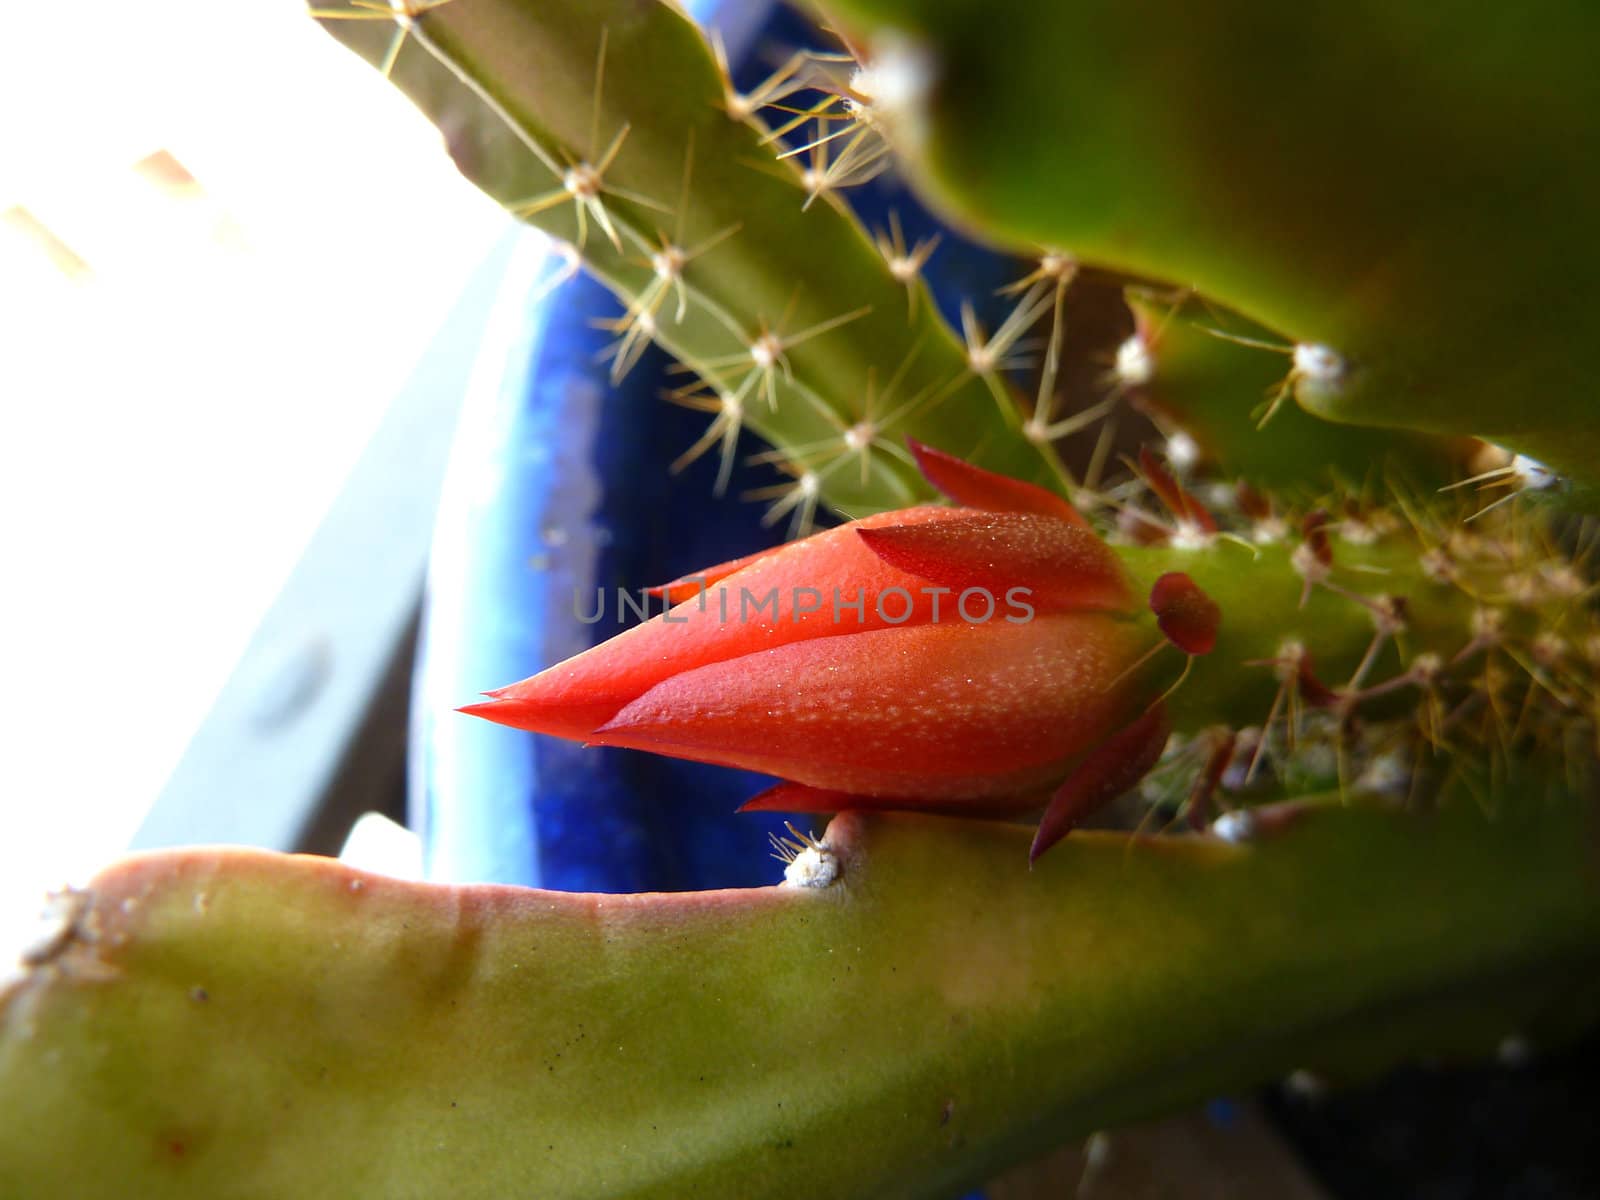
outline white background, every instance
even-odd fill
[[[85,877],[123,849],[420,351],[507,219],[453,170],[432,127],[374,72],[318,29],[293,0],[176,1],[157,5],[68,0],[10,7],[0,48],[0,212],[21,204],[88,266],[74,279],[16,227],[0,221],[0,789],[0,946],[30,926],[43,890]],[[162,189],[132,167],[163,148],[197,178],[199,192]]]

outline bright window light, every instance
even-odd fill
[[[80,0],[16,8],[0,48],[0,507],[7,586],[0,595],[0,707],[6,759],[0,811],[0,940],[32,914],[44,889],[84,878],[126,845],[394,395],[508,218],[452,170],[434,130],[394,89],[285,0],[139,5]]]

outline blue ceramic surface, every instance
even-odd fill
[[[619,306],[600,286],[580,278],[531,302],[516,296],[507,363],[487,363],[488,384],[468,395],[436,528],[413,705],[411,820],[423,837],[426,876],[440,881],[495,881],[561,889],[624,892],[761,884],[775,878],[766,835],[778,821],[733,817],[736,807],[766,784],[760,777],[623,751],[591,749],[490,724],[453,711],[481,691],[530,675],[620,631],[616,612],[589,624],[597,593],[610,598],[773,543],[754,505],[709,502],[715,467],[704,462],[674,478],[667,466],[699,433],[704,417],[660,402],[665,361],[648,354],[619,389],[611,387],[598,357],[610,339],[591,324]],[[767,6],[724,5],[723,35],[732,48],[749,44]],[[742,470],[729,494],[761,483]]]
[[[620,389],[610,387],[597,357],[610,338],[589,323],[617,306],[598,284],[575,279],[530,313],[522,339],[526,365],[506,372],[499,387],[472,398],[441,510],[425,620],[413,768],[413,817],[424,839],[426,871],[434,880],[510,882],[569,890],[637,891],[764,883],[774,878],[765,838],[771,819],[734,818],[733,809],[765,785],[761,777],[625,751],[584,747],[467,718],[452,710],[481,691],[525,677],[621,630],[614,607],[591,625],[597,591],[609,599],[772,543],[753,504],[708,504],[715,468],[709,461],[674,478],[667,465],[698,433],[703,416],[661,402],[663,360],[649,355]]]
[[[705,429],[706,415],[661,402],[662,389],[682,383],[657,352],[643,358],[620,388],[610,386],[598,357],[611,338],[591,323],[618,312],[618,303],[592,281],[576,280],[516,312],[510,366],[468,397],[436,532],[415,697],[411,781],[412,824],[423,836],[427,876],[440,881],[495,881],[570,890],[629,891],[754,885],[774,881],[782,873],[769,854],[768,833],[782,831],[781,818],[733,814],[737,806],[771,782],[757,775],[618,750],[591,748],[500,727],[452,711],[487,689],[526,677],[620,630],[615,619],[585,625],[574,610],[593,613],[596,594],[642,588],[772,544],[781,531],[761,528],[761,507],[738,498],[742,492],[774,482],[773,471],[740,465],[723,501],[714,500],[715,452],[675,477],[668,466]],[[730,5],[720,24],[730,48],[753,43],[739,86],[752,87],[774,58],[815,35],[791,16],[780,14],[757,33],[752,17],[765,6]],[[940,303],[950,308],[959,296],[988,297],[1014,268],[948,236],[935,259]],[[913,241],[938,228],[897,183],[887,179],[849,194],[871,228],[881,228],[893,207]],[[740,445],[740,462],[762,446],[748,440]]]

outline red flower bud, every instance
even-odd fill
[[[669,612],[461,711],[540,733],[762,771],[792,782],[753,802],[759,807],[808,808],[881,807],[1003,812],[1038,805],[1087,755],[1140,712],[1137,687],[1128,671],[1144,640],[1120,562],[1064,500],[1030,484],[995,476],[923,447],[914,447],[942,489],[985,508],[923,506],[869,517],[666,586],[657,593],[677,602]]]

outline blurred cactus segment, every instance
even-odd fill
[[[1459,442],[1419,434],[1343,425],[1316,418],[1292,402],[1292,346],[1274,344],[1271,333],[1197,300],[1191,293],[1166,293],[1146,288],[1130,288],[1127,296],[1137,329],[1119,352],[1119,359],[1139,362],[1140,383],[1129,391],[1134,399],[1169,436],[1169,454],[1188,467],[1187,456],[1228,478],[1241,478],[1283,496],[1315,496],[1333,489],[1382,494],[1391,477],[1413,488],[1432,490],[1457,478],[1466,459]]]
[[[1359,804],[1281,809],[1275,835],[1255,846],[1201,839],[1130,845],[1122,834],[1081,834],[1026,871],[1027,830],[994,824],[852,814],[836,819],[820,843],[838,869],[801,886],[691,895],[592,896],[498,887],[418,885],[360,873],[329,860],[211,849],[129,859],[62,903],[60,927],[0,996],[0,1193],[9,1198],[324,1196],[627,1197],[943,1197],[1053,1143],[1302,1067],[1358,1076],[1403,1055],[1484,1052],[1511,1032],[1542,1046],[1600,1011],[1595,957],[1600,907],[1592,876],[1593,812],[1582,805],[1555,805],[1537,821],[1490,822],[1471,804],[1425,818]]]
[[[370,20],[371,8],[314,9],[328,31],[379,67],[436,122],[459,169],[507,208],[577,248],[585,265],[615,291],[624,308],[616,321],[615,375],[620,375],[653,339],[687,366],[677,397],[708,412],[708,437],[692,453],[730,453],[740,427],[751,427],[778,447],[798,501],[825,502],[852,514],[904,505],[929,494],[902,449],[905,436],[970,448],[990,468],[1046,482],[1050,464],[994,403],[985,382],[969,370],[965,348],[928,302],[907,303],[923,284],[894,266],[834,195],[818,191],[807,154],[784,161],[746,98],[733,93],[702,33],[675,6],[650,0],[450,0],[417,10],[401,43],[392,24]],[[861,143],[837,137],[823,146],[835,155],[855,145],[855,174],[867,160]],[[763,94],[779,100],[802,79],[796,66]]]
[[[895,65],[897,104],[884,107],[881,121],[930,194],[955,219],[1022,246],[1053,245],[1092,264],[1189,287],[1271,331],[1276,342],[1306,350],[1293,392],[1304,408],[1332,420],[1490,439],[1541,462],[1565,483],[1547,494],[1593,508],[1600,476],[1600,354],[1600,228],[1593,219],[1593,197],[1600,192],[1600,157],[1581,149],[1600,144],[1600,8],[1587,0],[1544,0],[1487,10],[1363,0],[1354,6],[1307,6],[1236,0],[1219,5],[957,0],[814,0],[814,7],[868,53]]]

